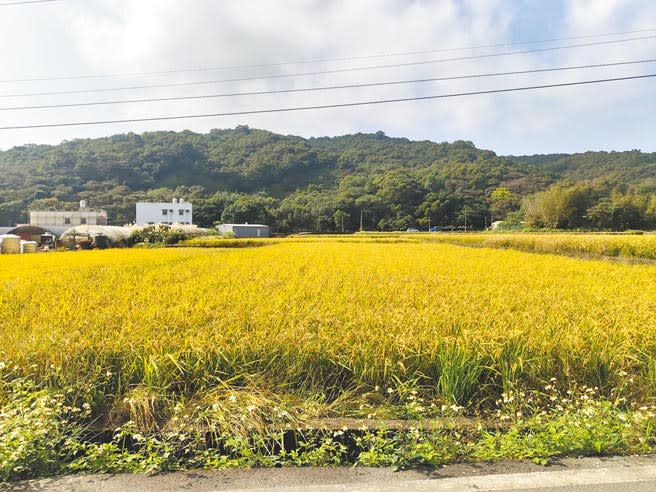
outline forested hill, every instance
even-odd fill
[[[79,199],[86,199],[92,207],[108,209],[111,223],[124,223],[134,219],[134,203],[139,200],[167,200],[180,196],[194,202],[195,222],[207,227],[216,221],[267,222],[280,232],[307,230],[326,231],[357,229],[361,212],[367,229],[394,230],[427,225],[429,216],[432,225],[461,226],[465,219],[479,229],[489,220],[522,213],[523,198],[549,188],[568,189],[584,182],[592,205],[607,197],[639,193],[646,200],[656,188],[656,155],[633,152],[515,157],[502,157],[489,150],[478,149],[470,142],[438,143],[387,137],[383,132],[307,139],[243,127],[227,130],[213,130],[207,134],[188,132],[159,132],[117,135],[107,138],[68,141],[56,146],[35,145],[21,146],[0,153],[0,226],[27,221],[27,209],[75,208]]]
[[[638,150],[621,152],[589,152],[573,154],[553,154],[511,157],[517,162],[523,162],[537,165],[543,170],[575,181],[599,179],[616,180],[620,182],[649,184],[653,185],[656,178],[656,153],[644,153]]]

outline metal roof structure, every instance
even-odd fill
[[[242,223],[244,224],[221,224],[216,226],[216,229],[223,234],[230,233],[235,235],[235,237],[242,238],[251,238],[270,237],[270,227],[266,225],[258,224]]]
[[[60,238],[64,232],[68,229],[68,227],[52,226],[40,226],[27,224],[9,227],[0,227],[0,234],[12,234],[19,235],[23,233],[35,236],[36,235],[51,234],[58,238]]]
[[[247,227],[256,228],[264,228],[264,227],[268,228],[269,226],[261,224],[240,223],[224,223],[226,224],[221,224],[219,225],[225,226],[229,226],[234,227],[232,226],[244,227],[249,228]]]

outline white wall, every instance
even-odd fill
[[[154,203],[144,202],[137,202],[136,207],[136,225],[142,225],[163,223],[172,224],[176,223],[185,224],[193,224],[193,207],[191,202],[158,202]]]
[[[40,226],[76,226],[85,224],[88,225],[107,225],[107,215],[105,211],[99,210],[82,210],[78,211],[30,211],[30,224]]]

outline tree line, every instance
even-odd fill
[[[280,233],[304,231],[327,232],[354,231],[362,227],[368,230],[400,230],[433,226],[449,229],[481,229],[498,220],[539,228],[619,230],[654,228],[656,157],[640,151],[541,156],[498,156],[493,151],[478,149],[469,141],[439,143],[387,137],[383,132],[305,139],[242,126],[227,130],[213,130],[206,134],[187,132],[157,132],[68,141],[56,146],[26,145],[0,152],[0,226],[27,221],[27,210],[74,208],[82,198],[94,207],[107,209],[111,223],[122,224],[134,220],[135,201],[168,201],[175,196],[194,202],[194,221],[205,228],[220,222],[266,223]]]

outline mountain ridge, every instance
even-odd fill
[[[109,137],[65,141],[57,145],[22,145],[0,152],[0,226],[26,221],[28,208],[72,208],[77,201],[84,198],[93,206],[107,209],[114,224],[133,220],[135,200],[168,200],[177,194],[194,201],[196,222],[206,226],[223,219],[267,221],[283,233],[298,230],[336,230],[345,213],[347,230],[358,228],[360,209],[364,210],[365,227],[384,230],[423,225],[422,219],[430,214],[433,224],[457,227],[466,211],[473,226],[482,227],[500,213],[491,194],[499,188],[507,189],[515,199],[513,205],[506,204],[505,213],[518,208],[521,199],[555,185],[587,183],[605,196],[617,192],[653,193],[656,189],[656,154],[637,151],[593,152],[523,156],[500,156],[491,150],[479,149],[470,141],[438,142],[387,136],[382,132],[306,138],[239,126],[233,129],[217,129],[204,133],[169,131],[119,134]]]

